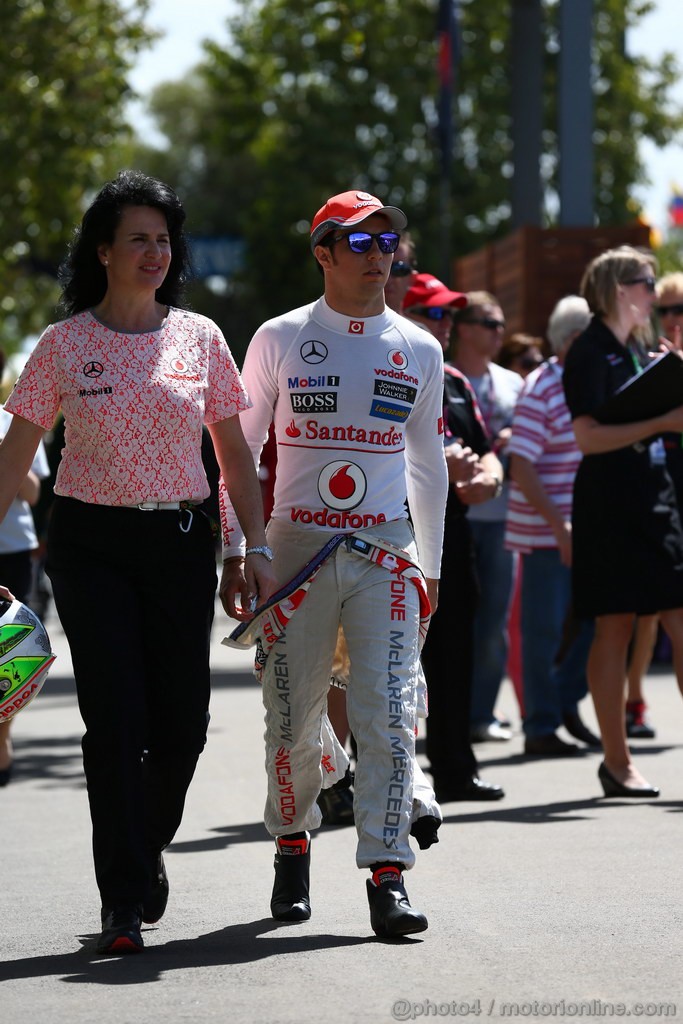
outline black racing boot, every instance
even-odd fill
[[[403,864],[378,864],[371,867],[373,877],[366,882],[370,908],[371,926],[376,935],[385,938],[399,937],[427,930],[428,924],[425,916],[411,907],[403,881],[402,874]]]
[[[310,862],[310,834],[305,831],[276,838],[276,854],[274,859],[275,877],[270,906],[272,916],[275,920],[295,922],[308,920],[311,915],[309,892]]]

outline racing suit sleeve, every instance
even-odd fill
[[[439,579],[443,539],[445,507],[448,489],[448,479],[443,442],[443,358],[436,345],[425,354],[424,383],[406,425],[406,462],[408,501],[415,532],[421,566],[426,578]]]
[[[245,438],[250,449],[257,469],[259,464],[261,452],[267,437],[278,395],[275,345],[265,329],[261,328],[254,336],[247,351],[241,376],[252,402],[252,407],[240,413],[240,421]],[[229,558],[243,556],[246,545],[237,517],[230,501],[222,476],[219,481],[219,499],[224,560]]]

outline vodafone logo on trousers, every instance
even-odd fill
[[[355,508],[362,502],[367,491],[367,481],[364,473],[358,465],[343,460],[339,460],[325,466],[318,477],[318,489],[321,499],[328,507],[343,511]]]

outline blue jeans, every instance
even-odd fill
[[[477,571],[480,588],[480,596],[474,626],[474,660],[471,721],[473,726],[489,725],[494,719],[494,709],[500,685],[505,674],[508,651],[507,621],[512,594],[513,579],[517,556],[504,548],[505,521],[470,521],[475,546]]]
[[[536,737],[554,733],[562,721],[563,714],[576,712],[578,703],[587,694],[586,665],[593,634],[593,623],[589,620],[582,621],[560,665],[555,665],[565,622],[571,606],[571,569],[562,564],[558,549],[535,549],[532,553],[522,555],[521,617],[522,660],[525,713],[523,726],[526,737]]]

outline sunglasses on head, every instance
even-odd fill
[[[487,329],[492,330],[505,329],[505,322],[491,317],[483,317],[481,318],[476,318],[461,320],[461,323],[480,325]]]
[[[409,275],[413,272],[413,268],[409,262],[398,260],[393,262],[390,271],[391,276],[398,277],[405,277]]]
[[[657,307],[657,312],[660,317],[668,315],[674,315],[676,316],[683,315],[683,302],[678,304],[664,305]]]
[[[400,235],[395,232],[370,233],[358,231],[338,236],[332,240],[336,243],[345,239],[351,251],[358,254],[362,254],[367,252],[371,249],[373,241],[376,241],[379,248],[383,254],[387,254],[395,252],[400,242]]]
[[[434,306],[430,307],[417,307],[406,311],[409,313],[435,321],[440,321],[447,317],[453,318],[455,312],[451,307]]]
[[[623,282],[624,285],[635,285],[641,283],[645,285],[646,289],[649,293],[654,293],[656,288],[656,278],[652,276],[647,276],[628,280]]]

